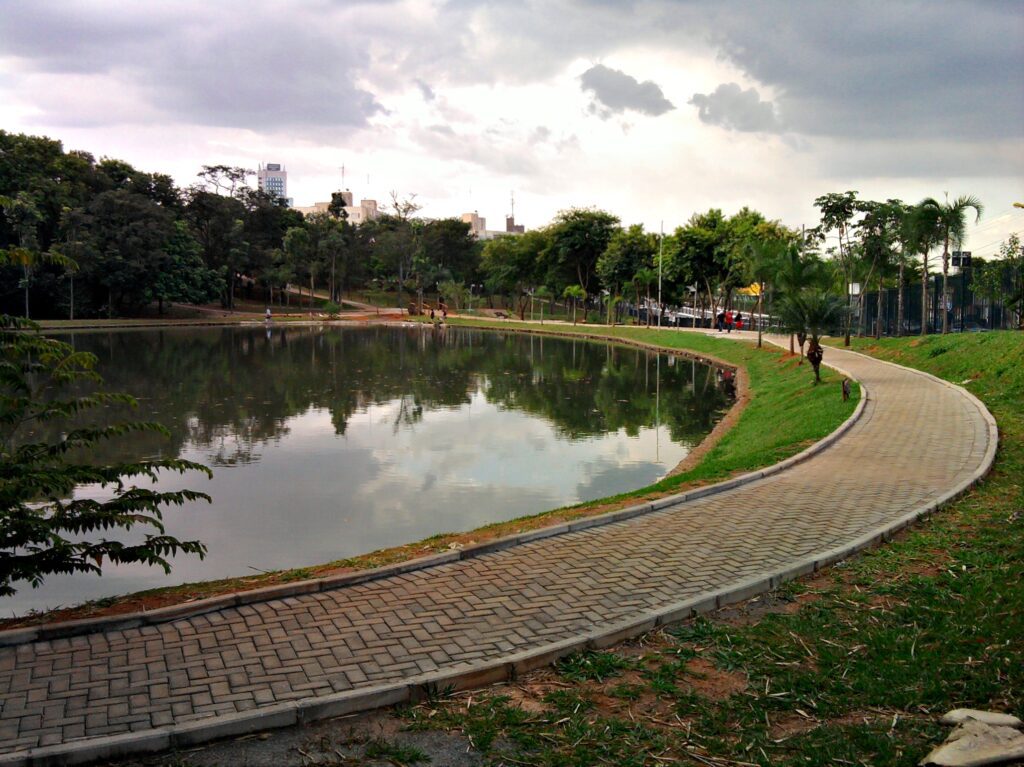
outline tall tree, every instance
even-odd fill
[[[849,286],[853,283],[857,256],[852,247],[852,223],[858,212],[857,190],[841,193],[830,193],[816,198],[814,203],[820,212],[820,225],[811,231],[823,242],[829,233],[834,231],[838,239],[837,262],[845,284],[843,289],[847,296],[847,310],[845,318],[844,346],[850,346],[851,322],[850,302],[853,297]]]
[[[613,302],[615,296],[619,296],[626,285],[631,284],[639,271],[651,265],[657,249],[657,239],[651,234],[645,232],[642,225],[636,224],[626,229],[620,229],[614,232],[605,250],[598,259],[595,271],[601,283],[609,292],[609,308]],[[613,321],[609,310],[609,324]]]
[[[549,228],[550,245],[546,253],[548,278],[547,282],[554,285],[579,284],[588,292],[596,277],[596,263],[604,252],[619,224],[619,218],[603,210],[574,208],[559,213]]]
[[[951,242],[958,247],[962,246],[966,238],[967,210],[974,210],[976,224],[983,214],[983,205],[976,197],[964,195],[951,202],[947,199],[943,204],[932,198],[927,198],[920,203],[921,208],[933,210],[942,234],[943,251],[942,334],[948,333],[948,324],[949,318],[948,303],[950,299],[948,284],[948,274]]]

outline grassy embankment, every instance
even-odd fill
[[[839,398],[838,376],[830,371],[823,371],[824,384],[813,387],[809,366],[768,345],[763,350],[717,337],[640,328],[577,328],[578,332],[648,344],[717,358],[745,369],[749,379],[748,401],[737,419],[695,467],[669,477],[649,487],[610,498],[489,525],[472,531],[437,535],[422,541],[316,566],[232,579],[186,584],[96,601],[74,608],[0,622],[0,629],[58,620],[69,620],[149,609],[236,591],[382,566],[446,550],[451,547],[491,539],[624,507],[640,500],[668,494],[766,466],[793,455],[837,428],[852,412],[859,392],[846,404]],[[488,324],[498,329],[539,329],[533,325],[505,322]],[[560,331],[573,332],[572,326],[557,326]],[[173,531],[173,517],[168,526]]]
[[[915,765],[947,732],[936,720],[947,709],[963,706],[1024,713],[1024,333],[1004,332],[928,338],[856,341],[855,348],[963,384],[984,402],[999,422],[1001,443],[995,467],[986,480],[962,499],[886,546],[808,580],[788,584],[781,592],[620,645],[611,651],[573,656],[549,671],[536,672],[513,686],[435,702],[403,712],[408,725],[416,729],[459,728],[496,764],[637,766],[675,764],[732,765]]]

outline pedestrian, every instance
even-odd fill
[[[735,321],[737,330],[742,331],[743,329],[743,317],[741,313],[737,313]]]
[[[269,306],[266,308],[265,315],[265,320],[266,322],[270,322],[272,318],[272,314],[271,309]]]
[[[723,332],[724,328],[725,320],[725,314],[724,310],[720,310],[716,316],[716,324],[718,332]]]
[[[725,321],[727,332],[730,333],[732,332],[734,324],[733,314],[731,310],[727,310],[725,316]]]

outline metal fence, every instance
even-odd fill
[[[928,332],[941,332],[944,310],[948,315],[949,329],[954,332],[999,329],[1013,329],[1018,327],[1019,316],[1015,310],[1005,304],[1007,292],[995,298],[981,294],[973,288],[970,272],[949,275],[949,294],[945,303],[942,299],[942,274],[931,275],[927,284],[927,292],[923,297],[920,283],[908,285],[904,288],[903,334],[916,334],[921,332],[923,299],[925,303],[924,319]],[[854,297],[851,318],[853,331],[874,335],[880,312],[882,319],[882,335],[896,335],[898,308],[898,290],[891,289],[867,292],[862,304],[858,297]]]

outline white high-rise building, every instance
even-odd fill
[[[260,164],[257,175],[259,190],[278,198],[287,200],[290,206],[291,202],[287,195],[287,172],[280,163]]]

